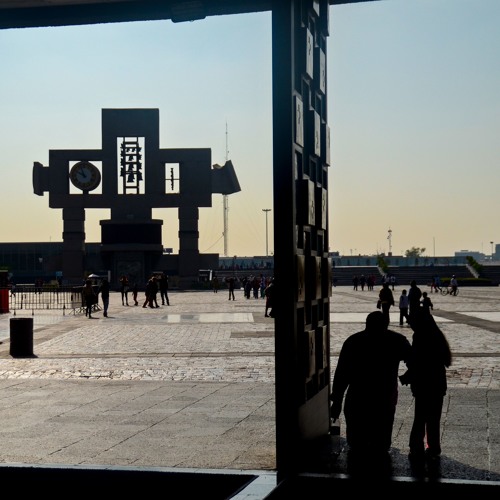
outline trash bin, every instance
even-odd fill
[[[10,318],[10,355],[14,357],[29,357],[33,356],[33,318]]]
[[[0,313],[9,313],[9,289],[5,287],[6,288],[2,287],[1,289],[0,287]]]

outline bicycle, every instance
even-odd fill
[[[457,296],[459,293],[459,288],[457,287],[455,291],[455,293],[453,293],[453,288],[450,286],[446,286],[448,287],[442,287],[441,290],[441,295],[452,295]]]

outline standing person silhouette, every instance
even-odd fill
[[[331,418],[336,419],[340,416],[345,393],[344,413],[346,428],[346,436],[351,458],[359,459],[386,458],[392,442],[392,433],[398,394],[398,373],[400,361],[407,361],[411,351],[411,345],[406,336],[388,329],[385,315],[380,310],[367,314],[365,330],[353,334],[346,339],[342,346],[334,376],[331,396]]]
[[[156,283],[153,282],[153,277],[151,277],[147,282],[145,288],[145,300],[142,307],[144,308],[148,307],[152,308],[155,307],[154,304],[154,296],[155,296],[157,292],[156,293],[157,286],[156,288]]]
[[[431,313],[431,310],[433,310],[433,304],[430,298],[427,293],[428,292],[423,292],[422,297],[421,306],[426,313]]]
[[[443,290],[441,288],[440,279],[438,275],[434,275],[432,278],[431,287],[431,293],[438,293],[438,289],[439,291]]]
[[[393,294],[388,282],[385,282],[382,287],[379,293],[379,298],[381,306],[381,310],[385,317],[388,326],[390,322],[390,309],[395,303]]]
[[[410,286],[408,294],[409,306],[409,321],[411,325],[413,313],[414,315],[420,308],[420,302],[422,295],[421,289],[417,285],[416,280],[411,280]]]
[[[362,273],[360,277],[359,280],[359,284],[361,287],[361,289],[363,292],[366,285],[366,277]]]
[[[226,279],[229,291],[229,300],[235,300],[235,296],[234,292],[235,286],[235,278],[232,276]]]
[[[168,275],[164,274],[163,272],[160,276],[159,281],[160,295],[162,303],[162,305],[170,305],[169,302],[168,290],[169,286]]]
[[[272,310],[273,306],[273,297],[275,289],[274,281],[274,277],[270,281],[270,282],[266,288],[265,289],[265,295],[266,299],[265,306],[265,317],[274,317],[274,314]]]
[[[395,275],[391,275],[390,278],[390,285],[392,289],[393,292],[395,289],[396,281],[396,277]]]
[[[108,318],[109,298],[110,288],[108,279],[107,278],[103,278],[100,285],[99,290],[99,291],[103,305],[103,316]]]
[[[426,456],[430,459],[435,459],[441,455],[440,430],[440,425],[443,403],[447,390],[446,369],[452,364],[452,354],[446,337],[436,323],[434,317],[422,308],[413,317],[411,327],[414,332],[412,340],[412,347],[407,372],[399,378],[403,385],[410,385],[415,404],[414,409],[414,418],[409,440],[410,460],[421,460]]]
[[[87,279],[83,288],[82,293],[85,307],[86,315],[90,319],[92,318],[91,314],[93,306],[96,302],[96,295],[93,289],[91,280]]]
[[[154,274],[151,279],[151,303],[155,308],[159,308],[159,303],[158,305],[157,297],[159,290],[158,280],[156,276]]]
[[[406,320],[406,324],[409,325],[409,316],[408,314],[409,302],[406,289],[403,289],[400,296],[399,301],[400,318],[399,319],[399,326],[403,326],[404,324],[404,320]]]
[[[261,298],[265,298],[265,289],[268,284],[268,281],[261,273],[259,283],[260,296]]]
[[[439,275],[435,275],[435,279],[434,284],[435,291],[437,294],[437,290],[442,291],[441,281]]]
[[[122,305],[129,305],[128,301],[129,281],[127,276],[123,275],[122,275],[119,281],[120,283],[120,289],[122,301]]]
[[[132,288],[132,296],[134,301],[134,305],[137,306],[139,304],[137,299],[138,295],[138,286],[137,282],[135,282]]]
[[[452,290],[451,290],[450,294],[456,296],[457,294],[458,286],[458,282],[455,275],[452,275],[451,279],[450,280],[450,285]]]
[[[353,290],[357,291],[358,289],[359,279],[357,275],[354,275],[352,280],[353,286]]]

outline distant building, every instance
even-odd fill
[[[463,255],[431,257],[426,256],[414,257],[408,257],[400,255],[382,256],[386,265],[391,266],[436,266],[463,265],[467,263],[466,257],[472,253],[470,252]],[[333,266],[377,266],[378,262],[379,256],[375,255],[352,255],[340,256],[330,253]]]
[[[468,256],[474,258],[477,262],[485,260],[486,257],[484,253],[476,251],[465,250],[461,250],[454,253],[455,257],[462,257],[466,258]]]

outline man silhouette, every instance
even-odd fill
[[[344,413],[346,428],[346,436],[350,454],[355,453],[356,456],[386,456],[391,446],[393,425],[398,395],[398,373],[400,361],[407,361],[411,352],[411,345],[408,339],[402,334],[389,330],[385,315],[380,311],[375,311],[367,315],[365,329],[348,337],[342,346],[334,376],[331,397],[331,417],[335,419],[340,416],[345,393]]]

